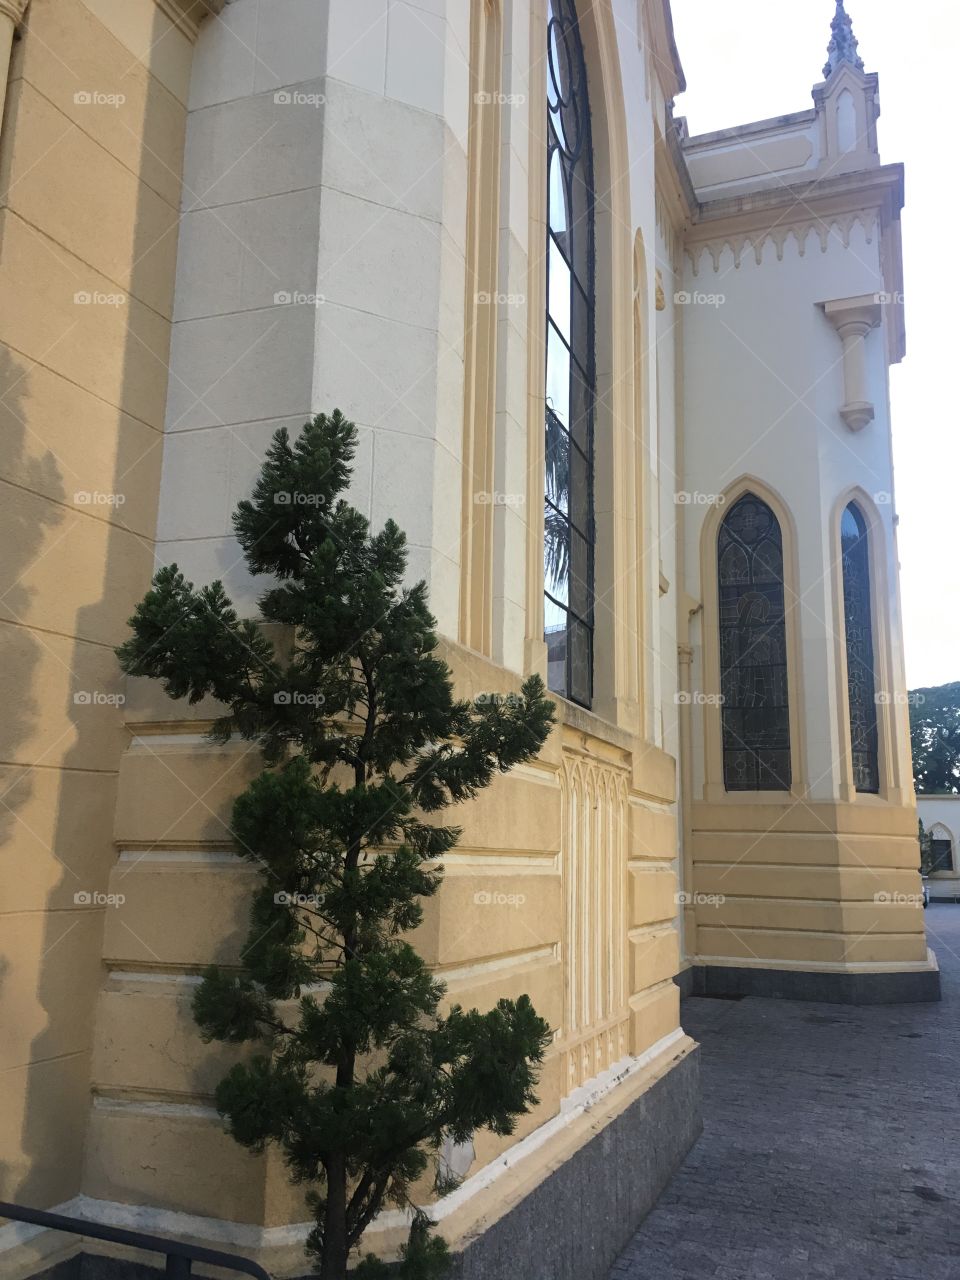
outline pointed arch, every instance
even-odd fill
[[[794,519],[781,495],[757,477],[746,473],[715,497],[701,529],[703,687],[696,713],[703,715],[704,765],[704,799],[716,803],[735,795],[738,802],[754,798],[769,801],[774,793],[802,796],[806,788],[801,651],[798,629],[798,589],[797,534]],[[753,544],[737,536],[720,538],[726,521],[747,496],[770,515]],[[743,681],[738,685],[737,653],[745,659]],[[726,590],[721,590],[721,567],[730,577]],[[776,723],[764,722],[766,701]],[[721,626],[730,627],[722,653]],[[752,635],[745,650],[741,642],[748,630]],[[747,703],[740,701],[739,692],[747,692]],[[744,628],[737,638],[733,628]]]
[[[840,522],[841,562],[847,678],[847,702],[854,788],[859,792],[877,794],[880,788],[876,671],[870,556],[868,523],[857,501],[853,498],[842,511]]]
[[[838,741],[842,760],[841,793],[845,800],[870,802],[872,796],[903,803],[911,787],[908,706],[902,654],[895,650],[894,638],[898,630],[895,620],[899,605],[895,589],[895,567],[889,564],[892,547],[888,519],[873,497],[858,485],[851,485],[837,497],[831,515],[830,539],[833,581],[837,724]],[[865,672],[858,654],[852,674],[848,638],[842,529],[843,517],[852,504],[860,515],[863,534],[861,572],[867,571],[869,587],[869,611],[862,614],[861,625],[869,623],[873,670],[873,692],[876,721],[876,787],[857,786],[854,738],[862,739],[859,727],[856,736],[852,731],[850,709],[850,676]]]
[[[546,300],[544,566],[544,640],[547,647],[549,689],[588,708],[593,703],[595,563],[594,437],[597,396],[595,267],[596,239],[594,160],[589,78],[576,0],[547,0],[547,277]]]
[[[944,823],[937,821],[930,829],[929,833],[931,844],[931,874],[941,873],[952,874],[957,870],[955,843],[952,832]]]
[[[748,489],[727,509],[720,522],[717,544],[718,616],[720,663],[721,717],[724,785],[727,791],[789,791],[792,780],[786,638],[786,612],[782,533],[776,515],[764,500]]]

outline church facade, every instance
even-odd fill
[[[205,735],[217,709],[171,703],[151,684],[122,680],[113,651],[155,568],[175,561],[195,583],[221,579],[243,614],[257,613],[229,516],[249,492],[273,430],[339,406],[361,429],[351,500],[378,525],[391,516],[409,536],[412,580],[424,579],[460,694],[510,693],[539,671],[556,697],[558,725],[541,755],[462,808],[462,838],[414,942],[464,1006],[527,992],[555,1032],[534,1112],[509,1140],[482,1134],[454,1154],[462,1185],[432,1209],[467,1275],[601,1278],[700,1132],[696,1045],[683,1031],[681,994],[754,995],[859,1003],[938,999],[938,971],[924,932],[901,635],[888,371],[905,353],[900,220],[903,168],[880,162],[878,77],[866,71],[841,0],[809,110],[694,137],[673,107],[686,85],[665,0],[0,0],[0,50],[9,63],[0,147],[0,379],[5,716],[0,1014],[8,1081],[0,1118],[0,1198],[240,1251],[280,1274],[301,1274],[308,1214],[275,1155],[250,1156],[227,1138],[211,1099],[230,1054],[201,1042],[189,1004],[203,966],[238,962],[252,872],[231,845],[230,803],[260,766],[251,744],[212,744]],[[11,1277],[36,1275],[77,1249],[49,1232],[0,1226],[0,1268]],[[388,1213],[364,1241],[389,1257],[405,1226]]]

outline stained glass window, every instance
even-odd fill
[[[587,707],[592,702],[594,609],[594,485],[595,319],[594,282],[595,233],[592,140],[585,59],[574,0],[548,0],[548,44],[547,77],[548,157],[546,402],[545,551],[545,639],[548,651],[549,689]]]
[[[877,709],[867,527],[863,515],[854,502],[844,510],[841,526],[844,608],[846,640],[848,697],[854,784],[858,792],[877,793],[879,789]]]
[[[718,543],[719,612],[724,786],[729,791],[784,791],[791,787],[791,768],[782,539],[780,525],[769,506],[749,492],[732,506],[721,524]]]

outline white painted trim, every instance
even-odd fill
[[[175,985],[198,986],[204,979],[199,975],[176,973],[159,973],[113,970],[108,973],[108,979],[121,982],[138,983],[150,982],[160,984]]]
[[[179,863],[228,865],[252,869],[254,865],[248,860],[228,851],[206,850],[151,850],[121,849],[118,858],[118,862]]]
[[[508,850],[500,852],[473,853],[468,851],[463,852],[454,850],[444,854],[438,862],[447,867],[495,867],[499,873],[508,874],[515,868],[520,869],[525,874],[556,875],[558,868],[559,853],[536,854],[538,853],[516,854]]]
[[[510,772],[513,777],[522,777],[530,781],[555,790],[560,790],[559,774],[554,768],[547,766],[539,766],[521,763],[512,767]]]
[[[55,1207],[50,1211],[102,1224],[170,1236],[187,1237],[249,1250],[276,1248],[303,1242],[315,1224],[308,1222],[266,1228],[147,1206],[123,1204],[79,1196]],[[618,1088],[688,1038],[679,1027],[637,1057],[626,1058],[570,1095],[561,1105],[560,1113],[531,1133],[436,1204],[429,1211],[436,1222],[444,1219],[548,1142]],[[46,1229],[12,1223],[0,1229],[0,1252],[5,1252],[42,1233]],[[168,1113],[206,1113],[207,1109],[167,1103],[108,1103],[98,1099],[96,1105],[108,1105],[110,1109],[162,1110]],[[379,1216],[369,1231],[387,1230],[410,1221],[408,1215],[399,1211],[390,1211]]]
[[[236,748],[236,744],[215,742],[209,738],[207,734],[177,733],[158,733],[156,734],[136,734],[132,737],[130,748],[137,748],[149,751],[158,746],[199,746],[218,751],[226,750],[232,745]]]
[[[430,1208],[430,1214],[434,1221],[440,1222],[549,1141],[586,1112],[592,1109],[615,1089],[687,1038],[682,1029],[678,1027],[638,1057],[626,1058],[595,1079],[587,1082],[562,1101],[560,1113],[534,1131]],[[372,1230],[385,1230],[410,1222],[409,1212],[393,1210],[380,1215],[373,1225]]]
[[[216,1108],[194,1104],[153,1101],[137,1101],[101,1096],[94,1098],[94,1110],[119,1113],[131,1113],[166,1116],[172,1119],[192,1119],[213,1120],[222,1124],[221,1118]]]
[[[481,978],[492,973],[530,963],[552,961],[556,958],[556,948],[553,944],[508,956],[458,967],[447,970],[435,969],[436,976],[444,982]]]

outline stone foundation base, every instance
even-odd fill
[[[683,1057],[671,1070],[540,1183],[537,1188],[461,1250],[449,1280],[606,1280],[610,1269],[696,1141],[702,1129],[698,1049]]]
[[[450,1242],[454,1257],[448,1280],[606,1280],[608,1272],[696,1141],[702,1129],[699,1075],[699,1047],[684,1037],[684,1046],[672,1061],[658,1067],[652,1077],[626,1083],[579,1117],[554,1145],[544,1143],[538,1173],[518,1167],[490,1201],[482,1191],[472,1204],[470,1225],[460,1230],[452,1216],[437,1228]],[[54,1264],[18,1272],[35,1280],[161,1280],[163,1269],[126,1256],[108,1256],[82,1251]],[[261,1254],[255,1258],[270,1270],[270,1261]],[[90,1241],[81,1241],[80,1249],[90,1249]]]
[[[704,965],[690,967],[678,980],[683,995],[721,998],[756,997],[854,1005],[868,1005],[935,1002],[941,999],[939,970],[934,959],[928,968],[891,972],[873,972],[851,973],[770,969],[750,967]]]

